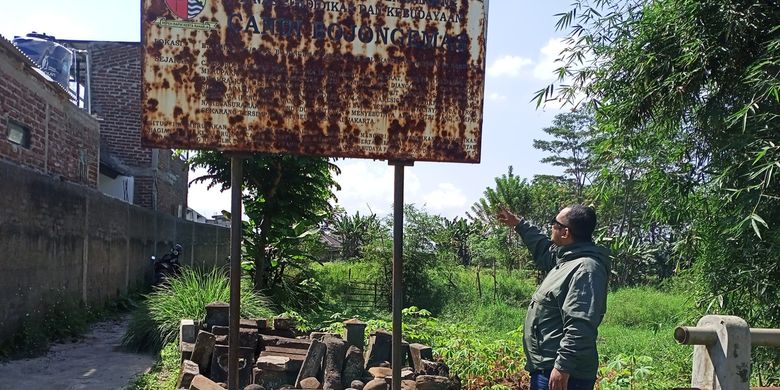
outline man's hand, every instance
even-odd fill
[[[508,226],[513,227],[517,225],[520,221],[520,219],[505,208],[503,208],[498,212],[497,218],[499,222]]]
[[[565,372],[560,371],[557,369],[553,368],[549,379],[548,386],[549,390],[567,390],[567,386],[570,374]]]

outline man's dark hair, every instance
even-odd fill
[[[593,208],[577,204],[568,206],[569,210],[566,216],[567,220],[566,222],[575,241],[580,242],[586,241],[587,242],[592,241],[592,237],[597,221],[595,210]]]

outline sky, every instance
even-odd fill
[[[486,80],[484,100],[481,159],[480,164],[417,162],[411,167],[405,167],[404,200],[430,212],[451,218],[464,215],[482,195],[486,188],[494,186],[494,178],[506,173],[509,166],[513,166],[515,174],[530,179],[537,174],[560,174],[560,169],[539,162],[546,155],[532,147],[533,140],[547,138],[542,129],[551,125],[554,115],[565,111],[558,107],[537,108],[531,100],[534,92],[544,87],[554,79],[555,59],[563,47],[561,39],[566,32],[555,32],[556,13],[567,11],[571,1],[507,0],[492,0],[489,5]],[[24,3],[17,0],[0,0],[0,33],[8,39],[34,31],[69,40],[140,41],[140,2],[128,0],[85,0],[71,1],[39,0],[34,3]],[[362,215],[370,211],[384,217],[392,213],[394,170],[386,161],[355,159],[341,159],[336,162],[342,172],[336,178],[342,189],[336,193],[339,205],[350,214],[359,211]],[[230,208],[229,192],[222,193],[215,189],[207,190],[205,185],[191,185],[187,205],[208,218]],[[190,181],[200,173],[190,172]]]

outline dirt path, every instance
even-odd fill
[[[54,344],[45,356],[32,359],[17,360],[6,363],[0,363],[0,390],[36,389],[45,390],[80,390],[84,389],[95,390],[121,389],[128,385],[134,377],[150,368],[156,359],[151,355],[126,353],[119,349],[121,338],[126,328],[129,317],[94,324],[83,339],[75,343]]]

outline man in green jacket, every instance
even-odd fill
[[[592,235],[596,225],[596,215],[592,208],[579,205],[573,205],[562,209],[552,221],[551,234],[549,238],[528,222],[506,210],[502,210],[498,215],[498,221],[513,228],[521,237],[532,255],[537,268],[548,273],[532,297],[525,321],[523,343],[527,362],[525,367],[531,374],[531,390],[558,390],[593,389],[598,367],[598,355],[596,347],[597,329],[606,311],[607,285],[609,274],[608,250],[592,243]]]

